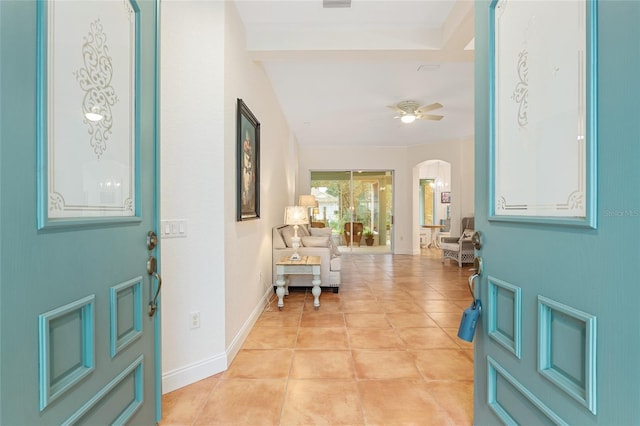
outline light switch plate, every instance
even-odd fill
[[[162,220],[160,228],[161,228],[161,237],[166,238],[183,238],[187,237],[187,229],[188,229],[186,220]]]

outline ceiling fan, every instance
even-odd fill
[[[399,114],[399,115],[393,118],[400,118],[403,123],[411,123],[417,119],[426,120],[441,120],[444,116],[440,115],[426,114],[426,113],[442,107],[444,106],[437,102],[420,107],[418,103],[414,101],[402,101],[396,105],[388,106]]]

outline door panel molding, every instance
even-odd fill
[[[124,425],[132,417],[142,404],[143,398],[143,389],[144,385],[143,374],[144,358],[141,354],[139,357],[99,391],[88,401],[62,424],[64,426],[70,426],[87,419],[86,416],[90,415],[93,409],[105,403],[110,397],[114,397],[114,402],[120,406],[109,411],[118,415],[111,419],[107,424]],[[118,399],[124,393],[120,385],[130,385],[129,394],[129,398],[122,401],[122,398]],[[104,423],[101,419],[100,423]]]
[[[95,295],[91,295],[84,298],[39,315],[39,352],[38,363],[40,407],[40,412],[56,399],[68,391],[92,372],[95,368]]]
[[[142,282],[143,278],[140,276],[138,277],[110,288],[110,354],[112,358],[134,341],[142,336],[143,318]]]
[[[522,346],[522,313],[521,288],[507,282],[488,275],[487,281],[488,283],[488,308],[487,312],[488,326],[488,335],[507,350],[519,359],[521,358]]]
[[[503,367],[495,360],[491,356],[487,356],[487,402],[489,406],[493,411],[506,425],[529,424],[532,422],[531,415],[536,415],[539,417],[545,418],[557,425],[568,426],[568,423],[546,405],[529,390],[517,380]],[[515,400],[519,401],[521,405],[527,409],[527,415],[522,418],[515,413]],[[511,399],[510,403],[506,404],[501,403],[501,398]]]
[[[597,373],[596,368],[597,336],[596,317],[592,315],[542,296],[538,296],[538,370],[540,374],[588,409],[593,415],[597,414],[596,405]]]

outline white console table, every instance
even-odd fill
[[[314,307],[317,311],[320,306],[319,299],[321,292],[320,284],[321,284],[320,274],[321,266],[321,256],[302,256],[300,260],[290,260],[288,256],[284,256],[276,262],[276,273],[277,277],[276,284],[277,286],[276,293],[278,297],[278,307],[281,311],[284,305],[283,299],[285,294],[288,294],[288,287],[286,284],[286,276],[292,274],[303,274],[312,275],[312,293],[314,297]]]

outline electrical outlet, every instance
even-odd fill
[[[199,311],[195,311],[190,313],[190,327],[191,329],[195,329],[200,327],[200,313]]]

